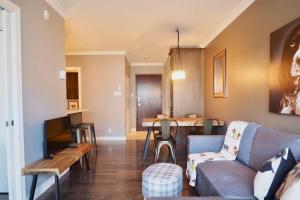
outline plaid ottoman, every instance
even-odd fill
[[[142,189],[143,194],[144,198],[153,197],[175,197],[180,196],[183,186],[183,171],[181,167],[177,165],[169,163],[158,163],[150,166],[143,172]]]

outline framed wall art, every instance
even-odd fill
[[[300,115],[300,17],[275,31],[270,34],[270,74],[269,83],[270,87],[269,98],[269,111],[275,113],[291,115]]]

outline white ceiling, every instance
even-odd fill
[[[149,57],[151,62],[165,62],[170,48],[176,45],[177,36],[175,31],[177,26],[181,34],[181,39],[180,43],[182,47],[204,47],[218,34],[251,4],[255,0],[58,0],[65,10],[66,22],[66,51],[126,51],[128,59],[132,63],[141,63],[146,62],[145,57]]]

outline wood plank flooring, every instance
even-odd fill
[[[61,180],[60,183],[61,194],[62,200],[133,200],[139,200],[143,199],[141,186],[142,182],[142,171],[154,162],[152,151],[152,144],[150,146],[146,163],[142,163],[143,150],[144,140],[128,140],[126,141],[101,141],[97,146],[97,154],[91,160],[91,171],[88,173],[77,164],[73,167],[71,172],[67,173]],[[176,151],[178,163],[180,165],[185,169],[186,161],[186,149],[184,145],[178,146]],[[188,185],[188,181],[184,175],[185,182],[184,189],[182,193],[183,196],[197,196],[196,191]],[[53,186],[37,200],[51,200],[55,199]],[[167,149],[164,149],[161,156],[161,161],[167,161],[168,157]]]

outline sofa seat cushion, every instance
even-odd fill
[[[197,166],[197,170],[196,189],[200,196],[220,196],[226,199],[253,200],[255,199],[254,194],[253,187],[254,178],[257,172],[249,168],[238,161],[219,161],[217,162],[210,162],[202,163]]]
[[[171,197],[159,197],[157,198],[147,198],[147,200],[224,200],[223,198],[219,197],[175,197],[177,198]]]

